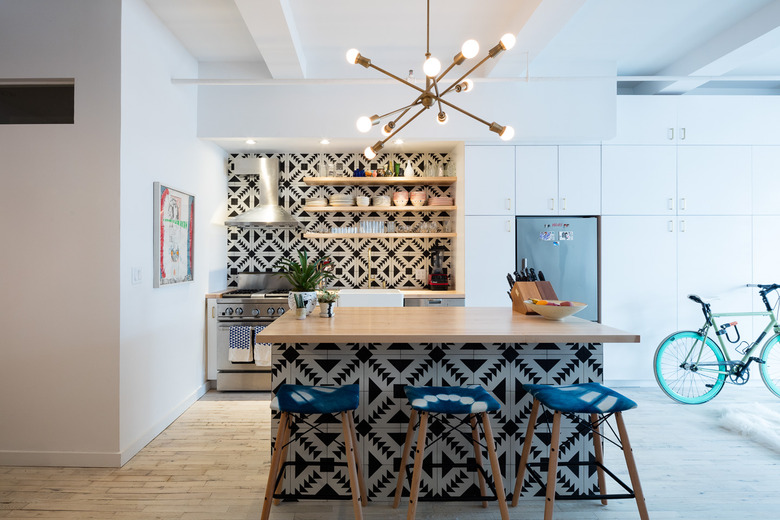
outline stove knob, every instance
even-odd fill
[[[271,307],[270,306],[267,310],[267,314],[270,315],[274,315],[275,311],[275,309]]]
[[[233,309],[231,308],[226,308],[225,312],[223,313],[229,316],[233,314]]]
[[[260,315],[260,310],[258,309],[253,309],[252,314],[255,317]]]
[[[280,315],[284,314],[285,310],[283,307],[279,307],[277,310],[277,313]]]
[[[236,314],[238,315],[242,315],[243,313],[243,308],[240,308],[240,307],[236,309]]]

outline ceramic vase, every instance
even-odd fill
[[[320,317],[329,318],[334,316],[335,302],[320,302]]]
[[[309,291],[303,292],[291,291],[288,295],[288,307],[292,310],[296,309],[297,307],[295,300],[295,295],[301,295],[304,304],[303,307],[307,310],[307,314],[311,314],[316,308],[318,303],[316,291]]]
[[[301,320],[306,318],[308,314],[307,309],[305,308],[295,308],[296,318],[297,319]]]

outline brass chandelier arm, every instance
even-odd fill
[[[397,109],[387,113],[379,116],[380,120],[401,111],[404,111],[395,121],[401,117],[410,109],[419,103],[420,98],[418,97],[416,101],[411,104]]]
[[[383,145],[389,140],[393,138],[396,134],[420,115],[428,108],[424,106],[422,109],[412,116],[405,122],[384,139],[381,143]]]
[[[443,91],[441,95],[444,95],[454,88],[469,76],[473,72],[482,65],[491,57],[489,53],[487,56],[470,69],[457,80],[451,84],[448,88]]]
[[[437,96],[436,99],[447,106],[456,110],[478,121],[479,122],[484,124],[490,128],[491,124],[484,120],[470,113],[443,99]]]

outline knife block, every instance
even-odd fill
[[[510,293],[511,294],[513,311],[523,314],[536,315],[537,313],[529,309],[523,302],[530,299],[548,299],[557,300],[557,296],[549,281],[538,281],[536,282],[515,282]]]

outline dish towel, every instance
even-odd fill
[[[231,326],[229,329],[229,346],[228,357],[230,362],[253,362],[252,343],[252,326]]]
[[[266,326],[259,326],[255,328],[254,357],[255,365],[258,366],[269,367],[272,365],[271,358],[272,343],[263,343],[259,334]]]

